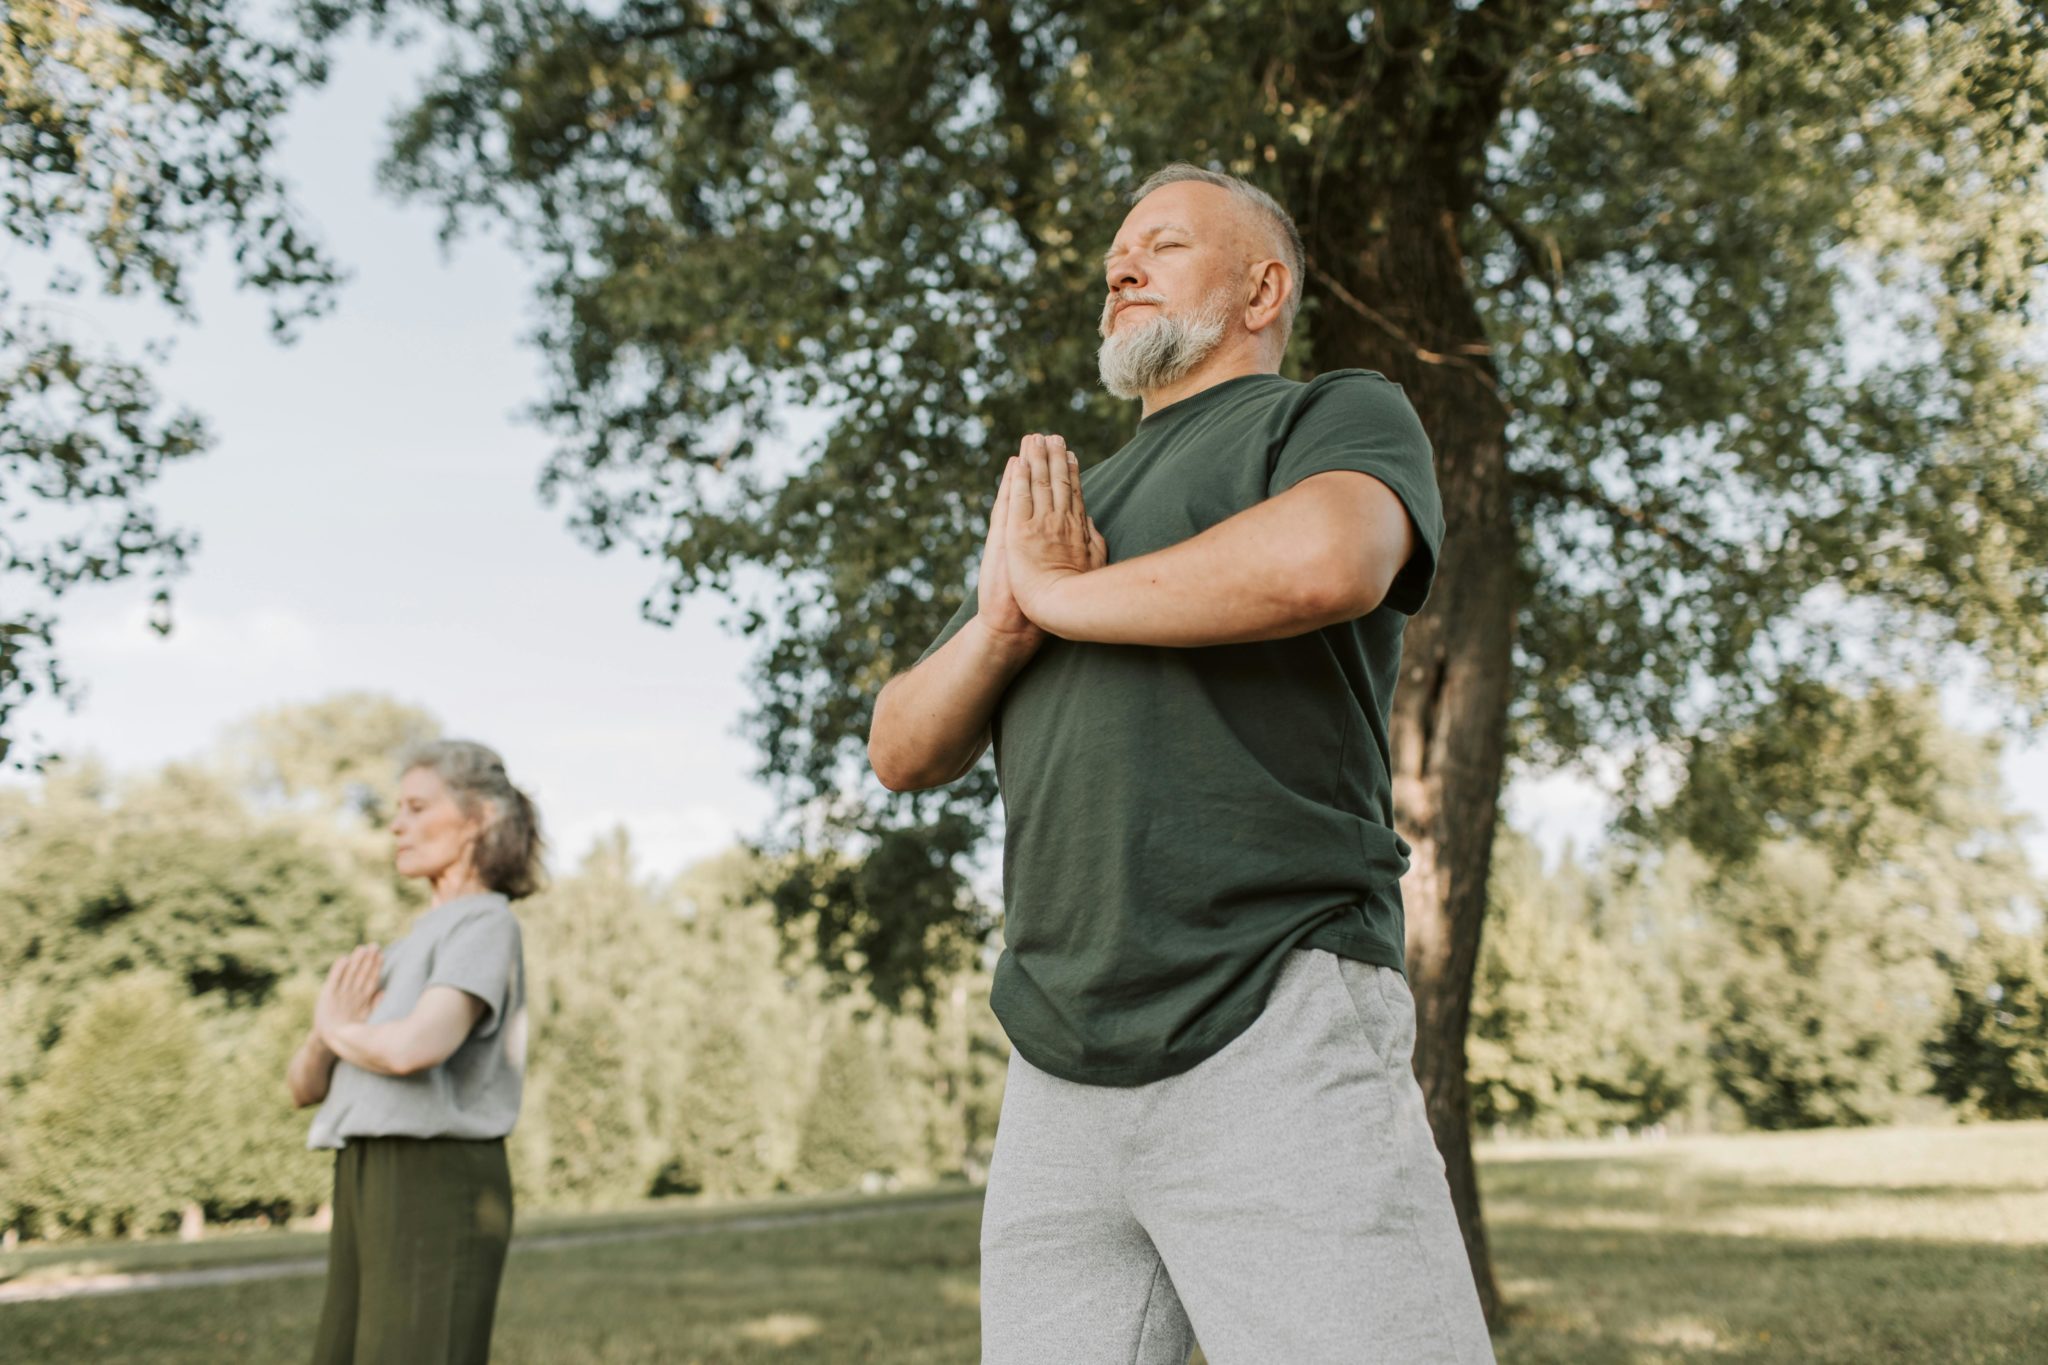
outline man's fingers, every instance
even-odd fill
[[[990,534],[992,539],[999,537],[1002,525],[1007,518],[1011,496],[1010,492],[1013,480],[1013,473],[1016,461],[1013,457],[1006,464],[999,482],[999,486],[990,520]]]
[[[1015,533],[1030,516],[1032,505],[1032,488],[1023,456],[1012,458],[1006,472],[1004,495],[1008,501],[1008,515],[1006,519],[1006,531]]]
[[[1043,438],[1043,448],[1047,462],[1047,472],[1051,510],[1055,517],[1064,517],[1074,500],[1074,487],[1069,476],[1069,461],[1063,438],[1057,435],[1048,435]]]
[[[1030,476],[1029,482],[1032,499],[1032,512],[1034,516],[1043,515],[1050,506],[1052,475],[1044,437],[1035,435],[1027,441],[1025,457]]]
[[[1107,554],[1106,541],[1091,517],[1088,523],[1092,562],[1094,567],[1099,568],[1107,564]]]

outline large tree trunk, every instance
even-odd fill
[[[1425,179],[1394,187],[1378,200],[1377,231],[1352,232],[1353,243],[1336,252],[1328,223],[1316,235],[1320,249],[1310,286],[1323,294],[1312,340],[1317,370],[1364,365],[1402,384],[1432,442],[1448,529],[1428,607],[1407,627],[1401,681],[1393,703],[1392,739],[1397,824],[1414,849],[1405,887],[1408,971],[1419,1014],[1415,1062],[1485,1312],[1496,1322],[1500,1298],[1490,1259],[1473,1161],[1465,1044],[1503,770],[1515,599],[1516,545],[1507,485],[1505,408],[1498,398],[1459,238],[1460,214],[1446,205],[1444,187]]]

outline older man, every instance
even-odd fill
[[[1291,218],[1268,195],[1237,179],[1177,164],[1146,181],[1106,256],[1100,375],[1110,391],[1143,403],[1135,437],[1084,475],[1058,435],[1030,435],[1002,474],[973,599],[878,700],[868,748],[877,775],[895,790],[933,787],[964,775],[993,740],[1006,813],[1006,938],[992,1003],[1015,1046],[983,1220],[983,1360],[990,1363],[1184,1365],[1197,1334],[1212,1365],[1491,1361],[1490,1345],[1410,1060],[1415,1036],[1398,884],[1409,850],[1392,828],[1387,726],[1405,619],[1425,601],[1443,528],[1427,439],[1399,387],[1368,371],[1337,371],[1300,384],[1277,374],[1300,297],[1303,248]]]

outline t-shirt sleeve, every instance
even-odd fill
[[[978,598],[971,590],[942,631],[919,656],[916,662],[920,664],[952,639],[978,613]]]
[[[1444,520],[1428,438],[1401,388],[1380,376],[1355,370],[1327,375],[1313,385],[1272,463],[1267,496],[1278,495],[1311,475],[1348,469],[1374,476],[1392,490],[1405,506],[1416,533],[1416,549],[1390,585],[1384,604],[1408,616],[1418,612],[1428,597],[1444,532]]]
[[[507,910],[494,908],[471,915],[460,921],[436,947],[426,987],[440,985],[456,987],[479,1000],[486,1008],[471,1036],[488,1036],[497,1029],[514,979],[521,966],[521,940],[517,918]]]

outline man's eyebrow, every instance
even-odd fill
[[[1158,225],[1143,232],[1138,239],[1142,242],[1149,241],[1165,233],[1175,233],[1192,237],[1192,230],[1186,226],[1170,223]],[[1103,253],[1102,263],[1105,269],[1118,253],[1115,242]]]

